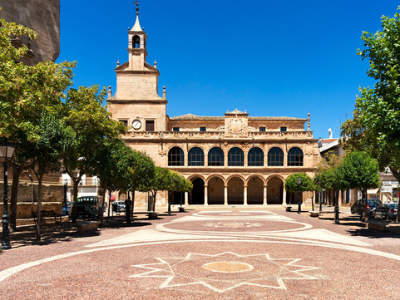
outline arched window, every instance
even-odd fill
[[[188,154],[188,165],[191,166],[204,166],[204,153],[202,149],[198,147],[191,148]]]
[[[288,166],[303,166],[303,152],[300,148],[296,147],[294,147],[290,149],[288,153]]]
[[[277,147],[274,147],[270,149],[268,153],[268,166],[283,166],[284,164],[284,155],[282,149],[281,149]]]
[[[264,164],[264,153],[260,148],[256,147],[255,147],[251,149],[248,154],[248,166],[263,166]]]
[[[184,166],[184,153],[182,149],[178,147],[175,147],[171,149],[168,154],[168,166]]]
[[[208,154],[208,166],[224,166],[224,153],[222,149],[217,147],[211,148]]]
[[[235,147],[231,149],[230,150],[228,154],[228,166],[244,166],[244,154],[242,150],[239,148]]]
[[[132,42],[133,48],[140,48],[140,37],[137,35],[136,35],[132,38]]]

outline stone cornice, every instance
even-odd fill
[[[227,142],[261,142],[266,141],[271,142],[275,141],[280,142],[284,141],[289,142],[313,142],[318,140],[313,138],[313,131],[296,131],[280,132],[276,131],[256,132],[249,132],[247,136],[234,136],[226,137],[225,132],[223,131],[210,131],[202,132],[198,131],[194,132],[175,132],[171,131],[163,132],[138,132],[130,131],[123,136],[124,141],[133,141],[137,142],[141,141],[162,142],[184,142],[188,141],[193,142],[220,142],[218,143]]]
[[[143,99],[139,100],[132,100],[114,99],[106,99],[107,103],[114,104],[166,104],[169,102],[161,97],[159,100],[147,100]]]
[[[240,175],[257,174],[270,175],[274,173],[285,174],[289,174],[303,172],[305,173],[310,172],[314,172],[316,169],[316,167],[306,167],[302,166],[298,167],[287,166],[277,167],[273,166],[251,167],[247,166],[239,167],[235,166],[223,167],[212,167],[208,166],[200,167],[184,167],[168,166],[167,168],[172,170],[177,171],[183,174],[187,173],[194,174],[211,174],[232,175],[235,173],[242,174]]]
[[[197,116],[188,114],[189,115],[178,116],[169,118],[172,121],[221,121],[225,120],[225,117],[215,116]],[[297,121],[306,122],[307,120],[308,119],[289,117],[260,117],[254,116],[256,117],[248,117],[249,121]],[[230,115],[232,115],[231,112]]]

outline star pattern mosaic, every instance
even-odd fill
[[[151,288],[166,288],[190,290],[192,291],[207,288],[216,292],[221,293],[243,286],[263,288],[287,290],[285,281],[290,280],[316,280],[321,279],[309,274],[320,268],[301,265],[298,263],[302,260],[298,258],[274,258],[267,254],[240,255],[232,252],[226,252],[218,254],[212,255],[207,254],[189,253],[184,257],[177,257],[155,258],[159,262],[153,263],[133,265],[135,274],[131,275],[132,278],[139,279],[141,284],[151,285]],[[142,280],[147,278],[147,282]]]

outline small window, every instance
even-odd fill
[[[126,128],[128,125],[128,121],[126,120],[119,120],[119,122],[121,122]]]
[[[154,131],[154,120],[146,120],[146,131]]]
[[[175,132],[179,132],[180,130],[180,128],[178,127],[173,127],[173,131]]]
[[[207,131],[206,130],[206,127],[200,127],[200,131],[203,132]]]
[[[287,127],[280,127],[280,131],[282,132],[286,132],[287,131]]]
[[[259,127],[259,131],[261,132],[265,132],[266,131],[266,127]]]

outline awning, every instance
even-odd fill
[[[371,189],[367,191],[367,194],[378,194],[378,192],[379,188],[375,189]]]

